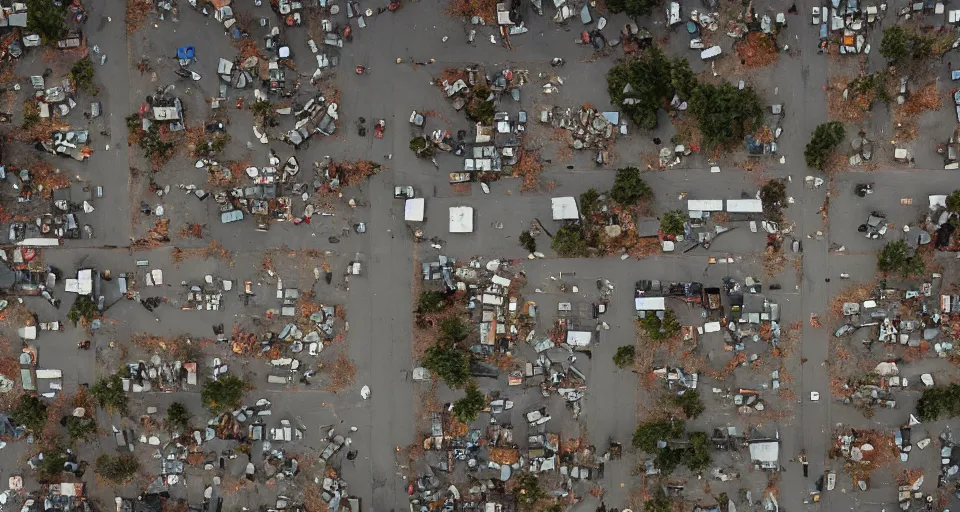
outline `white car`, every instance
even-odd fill
[[[816,6],[815,6],[813,7],[812,8],[812,25],[819,25],[820,23],[820,7]]]

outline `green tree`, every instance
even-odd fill
[[[48,479],[54,478],[64,471],[64,467],[68,460],[66,454],[66,450],[57,442],[53,447],[43,450],[43,459],[37,465],[36,470],[41,478]]]
[[[626,345],[618,347],[613,357],[613,361],[616,366],[623,369],[633,365],[636,358],[636,349],[635,345]]]
[[[489,99],[492,92],[490,88],[483,85],[478,85],[472,90],[473,96],[467,104],[465,109],[468,116],[472,121],[481,123],[485,125],[493,125],[495,110],[494,102]]]
[[[680,421],[668,420],[652,420],[639,424],[635,431],[632,440],[633,447],[650,454],[654,454],[658,452],[657,444],[661,441],[668,441],[680,437],[684,430],[684,423]]]
[[[251,106],[251,111],[255,117],[264,117],[270,114],[272,109],[272,105],[270,101],[265,99],[261,99],[254,102]]]
[[[84,56],[72,65],[70,73],[70,77],[75,87],[80,90],[88,93],[95,94],[97,89],[94,86],[95,67],[89,56]]]
[[[782,220],[782,209],[787,202],[786,185],[783,180],[769,180],[760,189],[760,197],[764,213],[768,219],[778,222]]]
[[[125,483],[133,478],[138,472],[140,468],[138,459],[133,454],[123,454],[116,456],[112,456],[108,454],[102,454],[96,459],[95,466],[95,473],[108,482],[116,485]]]
[[[421,364],[440,378],[451,388],[461,388],[468,382],[470,374],[470,358],[468,354],[460,350],[451,343],[440,343],[430,347],[426,350]]]
[[[641,129],[652,130],[658,126],[658,111],[669,103],[675,94],[685,97],[693,91],[695,79],[685,58],[671,61],[659,47],[655,46],[647,50],[641,58],[629,61],[623,61],[614,66],[607,74],[608,93],[612,102],[620,107]]]
[[[583,217],[589,220],[593,213],[600,211],[600,204],[599,193],[593,188],[591,188],[580,194],[579,198],[580,206],[580,210]]]
[[[42,0],[25,0],[28,9],[27,22],[27,31],[39,34],[46,45],[55,45],[57,41],[66,35],[67,29],[66,22],[67,8],[68,2],[62,2],[58,5],[52,1]]]
[[[209,380],[205,383],[201,393],[201,400],[204,406],[213,414],[219,414],[239,408],[241,406],[243,398],[249,387],[248,383],[243,379],[234,375],[222,375],[216,380]]]
[[[648,339],[652,341],[659,342],[671,339],[679,335],[682,328],[676,315],[672,309],[666,309],[661,320],[657,315],[652,312],[648,312],[643,318],[638,319],[638,323]]]
[[[673,501],[666,494],[660,486],[657,486],[652,499],[647,499],[644,503],[644,507],[643,512],[673,512]]]
[[[701,399],[699,392],[696,390],[691,390],[687,389],[682,395],[674,395],[671,401],[676,405],[681,407],[686,418],[690,420],[697,418],[705,411],[705,406]]]
[[[433,146],[427,138],[422,136],[412,138],[409,144],[409,149],[415,153],[419,158],[431,158],[436,154]]]
[[[827,163],[828,159],[842,142],[845,136],[845,129],[842,123],[838,121],[831,121],[817,126],[810,141],[806,146],[804,153],[807,166],[813,168],[823,171]]]
[[[689,99],[698,85],[696,76],[691,69],[686,58],[679,58],[672,63],[670,69],[670,82],[676,95],[683,99]]]
[[[534,504],[546,497],[546,493],[541,486],[537,475],[527,472],[523,472],[514,476],[515,484],[514,496],[521,509],[526,510],[530,510]]]
[[[916,407],[918,419],[925,422],[932,422],[944,418],[952,418],[960,416],[960,384],[952,383],[946,386],[925,389],[918,401]]]
[[[625,12],[627,16],[634,17],[646,16],[652,12],[653,8],[659,4],[654,0],[608,0],[606,4],[609,9],[614,13]]]
[[[76,326],[82,320],[86,323],[94,319],[100,315],[97,305],[89,296],[79,294],[68,312],[68,319]]]
[[[724,82],[720,85],[705,83],[699,85],[693,92],[689,101],[688,112],[694,117],[703,138],[704,145],[709,148],[726,148],[743,141],[745,136],[755,131],[761,124],[763,113],[760,98],[752,87],[746,87],[741,90],[732,84]]]
[[[683,463],[692,471],[698,473],[708,468],[711,462],[711,457],[709,451],[709,440],[706,434],[702,432],[695,432],[690,434],[689,439],[689,445],[685,451]]]
[[[558,229],[551,242],[551,248],[559,255],[566,258],[581,257],[586,256],[588,249],[586,242],[579,227],[573,226],[564,226]]]
[[[24,394],[19,399],[11,412],[11,417],[15,424],[19,424],[34,432],[35,435],[40,435],[48,419],[47,406],[38,396],[31,394]]]
[[[610,192],[610,197],[618,203],[624,206],[632,206],[642,201],[647,201],[653,199],[653,189],[641,178],[641,171],[635,167],[618,168],[613,186]]]
[[[663,234],[675,236],[684,234],[685,215],[679,210],[665,212],[661,217],[660,224],[660,229]]]
[[[667,475],[673,473],[680,464],[684,461],[685,455],[685,450],[672,448],[668,446],[657,450],[654,460],[654,465],[662,474]]]
[[[472,326],[466,322],[459,316],[450,316],[440,320],[439,324],[440,340],[443,342],[447,342],[455,344],[463,341],[468,338],[472,331]]]
[[[486,405],[486,396],[479,389],[475,382],[469,382],[466,387],[466,396],[455,401],[453,405],[453,413],[458,420],[464,423],[469,424],[473,422]]]
[[[70,415],[64,418],[64,422],[70,439],[75,442],[83,442],[91,439],[97,431],[97,425],[94,418],[88,416],[78,417]]]
[[[926,270],[924,261],[903,241],[895,241],[887,243],[878,253],[877,258],[877,267],[879,271],[886,273],[898,273],[904,277],[923,274]]]
[[[166,411],[166,418],[165,425],[168,430],[176,432],[185,432],[189,427],[191,417],[186,407],[183,403],[178,401],[171,404]]]
[[[417,311],[421,313],[436,313],[442,311],[447,305],[446,298],[446,294],[440,291],[430,290],[425,290],[420,293],[417,303]]]
[[[536,252],[537,247],[536,240],[529,231],[525,230],[520,233],[519,240],[521,246],[522,246],[530,253]]]
[[[122,378],[117,373],[111,376],[100,378],[91,389],[91,394],[100,406],[114,413],[126,413],[128,402],[128,397],[123,388]]]
[[[911,54],[911,36],[903,26],[898,25],[894,25],[884,30],[879,50],[880,52],[888,61],[892,65],[898,64],[905,59]]]
[[[947,211],[954,213],[960,213],[960,190],[956,190],[946,197],[946,207]]]

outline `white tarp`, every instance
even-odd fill
[[[405,221],[418,222],[422,222],[424,219],[425,205],[425,198],[414,198],[405,200],[404,213],[404,217]]]
[[[568,330],[566,339],[566,343],[571,346],[588,346],[592,339],[592,331],[576,331]]]
[[[92,269],[83,269],[78,272],[78,285],[79,283],[78,292],[81,295],[90,295],[93,290],[93,286]]]
[[[688,210],[693,211],[708,212],[723,211],[724,207],[723,200],[688,200]]]
[[[929,210],[936,210],[939,208],[946,208],[946,195],[930,195],[928,199],[929,201]]]
[[[727,211],[731,213],[762,213],[763,210],[762,205],[762,201],[759,199],[732,199],[727,201]]]
[[[637,311],[661,311],[665,310],[665,297],[635,297],[635,307]]]
[[[473,207],[461,206],[459,207],[449,207],[449,233],[473,233]]]
[[[553,220],[557,221],[566,220],[579,220],[579,213],[575,198],[571,196],[561,197],[551,198],[552,214]]]

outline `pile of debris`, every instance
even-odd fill
[[[568,131],[571,135],[571,147],[577,150],[592,149],[597,151],[596,161],[599,166],[610,162],[609,146],[614,143],[617,135],[627,135],[627,126],[626,119],[618,112],[601,112],[591,106],[583,106],[576,112],[569,108],[563,109],[556,107],[539,111],[539,118],[541,123],[548,124],[554,128]]]

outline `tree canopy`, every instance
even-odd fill
[[[811,139],[806,146],[804,153],[807,166],[813,168],[823,171],[828,159],[834,151],[842,142],[845,136],[845,129],[842,123],[838,121],[832,121],[818,125],[812,135]]]
[[[214,414],[218,414],[239,408],[242,403],[243,398],[249,386],[245,380],[237,376],[228,374],[221,376],[216,380],[208,380],[205,384],[201,392],[201,400],[204,406]]]
[[[122,413],[126,411],[128,402],[128,397],[123,388],[122,378],[119,375],[115,374],[110,376],[99,379],[91,389],[91,394],[100,406],[114,412]]]
[[[417,306],[418,312],[423,313],[435,313],[443,310],[446,305],[446,296],[443,292],[435,290],[423,290],[418,297]]]
[[[656,453],[658,441],[666,441],[680,437],[683,433],[684,429],[684,423],[680,421],[664,420],[655,420],[642,423],[636,428],[632,440],[633,447],[637,449],[651,454]]]
[[[760,98],[752,87],[741,89],[729,83],[718,85],[703,82],[693,90],[689,103],[688,111],[696,120],[705,145],[709,148],[723,148],[742,142],[745,136],[755,131],[761,124],[763,113]]]
[[[486,396],[482,393],[474,382],[470,382],[466,387],[466,396],[455,401],[453,405],[453,415],[460,421],[467,424],[472,423],[486,406]]]
[[[949,212],[956,213],[960,213],[960,190],[954,190],[951,194],[947,196],[945,203],[946,203],[946,208]]]
[[[925,262],[903,241],[894,241],[888,243],[878,252],[877,259],[877,269],[885,273],[897,273],[904,277],[921,274],[925,272]]]
[[[960,416],[960,384],[952,383],[947,386],[933,388],[929,388],[924,390],[916,405],[918,418],[922,421],[929,422],[936,421],[942,418],[952,418]]]
[[[122,484],[134,477],[138,472],[140,467],[138,459],[133,454],[123,454],[116,456],[112,456],[108,454],[102,454],[96,459],[95,468],[95,473],[110,483],[117,484]]]
[[[653,199],[653,189],[641,178],[641,171],[635,167],[625,167],[617,170],[615,180],[612,188],[610,192],[610,197],[616,202],[624,206],[632,206],[642,201]]]
[[[677,236],[678,235],[683,235],[685,231],[685,215],[679,210],[667,211],[661,216],[660,223],[660,231],[665,235]]]
[[[626,345],[618,347],[613,357],[613,361],[615,365],[622,369],[633,365],[636,357],[636,349],[635,345]]]
[[[563,226],[557,230],[551,242],[551,247],[556,253],[562,257],[581,257],[586,255],[588,251],[588,247],[579,228],[575,226]]]
[[[884,30],[879,50],[881,54],[885,57],[890,65],[896,65],[901,64],[908,60],[926,61],[943,55],[943,49],[936,47],[936,36],[916,32],[901,25],[894,25]]]
[[[470,372],[469,368],[470,358],[468,354],[460,350],[454,344],[441,342],[428,348],[425,352],[424,357],[421,362],[423,366],[438,376],[452,388],[459,388],[465,385],[469,378]]]
[[[671,61],[659,47],[652,46],[638,59],[622,62],[613,67],[607,74],[608,92],[612,102],[620,107],[641,129],[650,130],[656,128],[658,124],[657,115],[659,110],[669,104],[675,94],[684,99],[688,98],[697,85],[696,79],[686,59],[680,58]]]
[[[778,222],[782,219],[782,210],[787,201],[786,188],[786,183],[782,180],[770,180],[762,186],[760,190],[760,197],[764,213],[768,219]]]
[[[66,24],[67,2],[56,3],[48,0],[26,0],[27,8],[27,30],[40,35],[45,44],[53,45],[66,34],[67,30]]]
[[[606,7],[615,13],[623,12],[632,17],[646,16],[651,13],[654,7],[658,5],[656,0],[607,0]]]
[[[648,339],[657,342],[668,340],[680,334],[682,326],[680,324],[675,312],[671,309],[666,309],[662,319],[652,312],[648,312],[643,318],[638,319],[638,323]]]
[[[30,394],[24,394],[19,399],[11,412],[11,416],[15,423],[22,425],[33,432],[38,435],[42,432],[43,428],[47,421],[47,406],[38,396]]]

